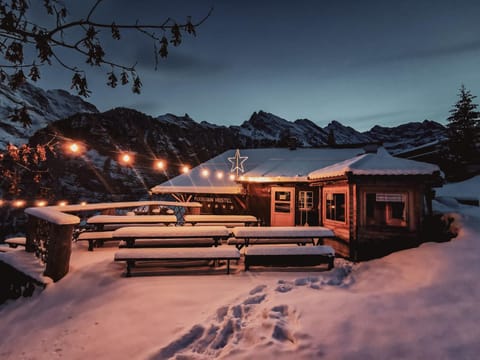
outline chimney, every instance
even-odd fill
[[[380,146],[378,143],[372,143],[370,144],[366,144],[363,148],[366,154],[367,153],[377,153],[377,151]]]

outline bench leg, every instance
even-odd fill
[[[126,262],[127,266],[126,271],[126,277],[130,277],[131,275],[131,267],[134,267],[135,262],[132,260],[127,260]]]
[[[230,272],[230,259],[227,259],[227,274],[231,273]]]
[[[330,257],[329,259],[328,266],[328,270],[330,270],[334,268],[334,257]]]
[[[89,243],[88,247],[88,251],[93,251],[94,245],[94,240],[92,239],[90,240],[88,240],[88,245]]]

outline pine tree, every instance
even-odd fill
[[[333,147],[336,145],[336,141],[334,131],[333,129],[330,129],[328,134],[327,143],[328,146]]]
[[[476,110],[478,105],[472,102],[476,97],[462,84],[459,95],[459,100],[450,111],[450,115],[447,120],[449,121],[448,128],[448,143],[451,160],[455,161],[458,165],[463,165],[471,163],[480,157],[478,146],[480,127],[480,113]]]

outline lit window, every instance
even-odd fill
[[[311,210],[313,207],[313,191],[299,191],[298,206],[299,209],[304,210]]]
[[[393,193],[366,193],[366,213],[367,225],[398,226],[407,226],[406,202],[407,194]]]
[[[326,219],[337,221],[345,222],[345,193],[326,193],[326,211],[325,213]]]

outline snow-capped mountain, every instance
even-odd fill
[[[379,140],[378,139],[367,134],[358,132],[350,126],[346,126],[335,120],[333,120],[324,128],[327,133],[333,132],[336,144],[341,144],[364,143],[375,142]]]
[[[17,145],[28,142],[29,137],[52,121],[59,120],[80,112],[94,113],[99,111],[95,106],[85,101],[78,96],[73,95],[63,90],[43,90],[29,83],[25,83],[13,92],[8,86],[0,83],[0,147],[4,148],[7,143],[12,143]],[[16,109],[25,105],[28,109],[33,124],[29,128],[24,128],[20,123],[11,121],[9,115]]]
[[[381,142],[393,153],[400,152],[410,148],[413,148],[430,143],[434,141],[444,141],[447,137],[446,127],[434,121],[429,120],[425,120],[422,122],[413,122],[400,125],[396,127],[389,127],[375,126],[364,134],[371,138]]]
[[[239,129],[239,134],[253,142],[263,144],[268,143],[275,144],[291,137],[297,138],[297,144],[304,147],[319,146],[326,144],[327,134],[324,130],[309,120],[305,119],[298,120],[291,122],[270,113],[261,111],[253,113],[249,120],[244,122]]]
[[[335,120],[323,127],[307,119],[287,120],[273,114],[262,111],[255,112],[239,126],[221,126],[205,122],[197,122],[187,114],[181,116],[166,114],[155,118],[131,109],[119,108],[101,113],[92,105],[78,97],[61,90],[44,91],[30,84],[26,84],[14,92],[0,84],[0,149],[8,142],[16,144],[30,141],[40,143],[48,141],[53,131],[65,137],[81,141],[85,146],[86,153],[80,158],[73,158],[59,151],[57,159],[50,159],[50,185],[58,196],[67,196],[73,199],[110,199],[117,194],[122,194],[120,199],[133,198],[148,194],[150,188],[179,173],[180,165],[185,164],[195,166],[229,149],[243,148],[292,146],[292,137],[297,147],[314,147],[327,146],[328,138],[333,136],[338,146],[363,143],[382,142],[392,153],[428,143],[445,139],[446,128],[433,121],[410,123],[390,128],[376,126],[366,132],[360,132]],[[9,121],[8,114],[20,104],[27,104],[33,123],[32,127],[25,129],[19,124]],[[117,158],[120,151],[131,151],[135,156],[135,167],[120,166]],[[162,158],[169,164],[167,172],[158,172],[153,169],[152,163],[155,158]]]

